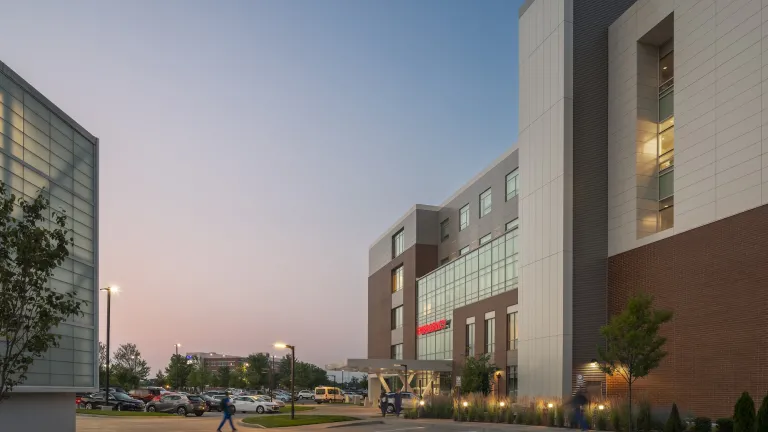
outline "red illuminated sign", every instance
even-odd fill
[[[439,331],[448,328],[451,321],[444,319],[438,321],[421,326],[417,328],[417,335],[424,335]]]

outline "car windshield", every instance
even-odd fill
[[[132,401],[133,399],[127,395],[123,393],[112,393],[112,395],[115,399],[125,401]]]

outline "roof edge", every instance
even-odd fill
[[[401,225],[408,216],[417,210],[439,211],[443,208],[439,206],[426,205],[420,204],[415,204],[407,211],[394,223],[386,230],[369,246],[369,250],[371,249],[382,240],[394,229]]]
[[[445,208],[448,204],[481,178],[489,172],[513,153],[518,150],[516,143],[515,143],[501,155],[495,159],[492,163],[488,165],[480,172],[473,177],[449,197],[441,203],[440,208]]]

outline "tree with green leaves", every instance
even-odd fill
[[[613,316],[608,324],[601,327],[600,332],[605,340],[605,347],[598,346],[598,355],[601,361],[599,368],[609,376],[619,375],[628,383],[629,406],[632,407],[632,385],[639,378],[645,377],[654,369],[658,367],[661,361],[668,354],[662,349],[667,339],[659,334],[661,326],[672,318],[672,311],[654,309],[652,296],[645,294],[639,294],[629,299],[627,307],[624,311],[617,315]],[[628,431],[632,432],[632,416],[630,411],[628,420],[629,426]]]
[[[768,393],[763,399],[760,407],[757,413],[756,424],[756,432],[768,432]]]
[[[213,373],[206,368],[203,361],[202,362],[198,356],[193,356],[191,363],[191,369],[188,378],[188,384],[193,387],[201,390],[199,391],[204,391],[205,387],[213,383]]]
[[[216,375],[217,381],[217,385],[220,387],[228,387],[230,382],[231,370],[227,365],[219,367]]]
[[[755,407],[754,402],[748,392],[743,392],[735,404],[733,417],[734,423],[734,432],[754,432],[755,420]]]
[[[64,211],[52,209],[43,189],[32,202],[8,192],[5,183],[0,182],[0,341],[0,403],[17,386],[26,381],[26,374],[35,359],[41,358],[50,348],[59,346],[60,335],[56,335],[51,330],[72,317],[84,315],[82,309],[88,302],[78,298],[74,290],[63,292],[50,286],[48,282],[55,268],[61,266],[69,255],[68,249],[73,243],[72,234],[66,227],[67,216]]]
[[[673,403],[669,417],[664,427],[664,432],[685,432],[685,426],[680,418],[679,411],[675,403]]]
[[[468,356],[465,361],[462,372],[462,382],[461,391],[466,394],[471,393],[481,393],[486,396],[491,392],[493,376],[497,369],[491,362],[491,358],[489,354],[483,354],[478,357]]]
[[[129,389],[137,388],[140,382],[148,377],[151,370],[146,361],[142,357],[140,352],[135,344],[127,343],[119,346],[113,356],[114,360],[113,364],[114,373],[117,383],[122,387]]]
[[[168,384],[167,377],[164,375],[162,370],[158,370],[154,379],[154,384],[155,386],[164,387]]]
[[[187,381],[192,367],[191,362],[187,361],[186,357],[180,354],[172,354],[168,367],[164,370],[171,387],[178,390],[187,386]]]
[[[256,353],[248,356],[246,360],[247,367],[246,368],[246,377],[245,377],[249,387],[256,388],[263,386],[268,386],[269,382],[269,371],[270,365],[269,356],[264,353]]]

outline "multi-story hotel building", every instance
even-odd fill
[[[51,331],[60,336],[59,347],[51,349],[32,364],[22,385],[15,387],[7,400],[0,403],[0,424],[4,430],[75,431],[74,397],[76,392],[94,392],[98,385],[98,211],[98,140],[7,66],[0,61],[0,179],[12,194],[31,200],[41,191],[49,198],[52,208],[66,210],[67,224],[74,240],[70,254],[61,267],[57,268],[49,282],[51,287],[60,292],[75,292],[80,299],[87,300],[81,317],[73,317]],[[40,415],[42,408],[46,415]]]
[[[768,2],[758,0],[528,0],[519,13],[519,137],[515,147],[440,206],[415,205],[373,244],[369,250],[368,359],[350,360],[340,368],[371,372],[372,391],[389,386],[388,375],[408,376],[408,386],[425,392],[456,385],[465,356],[489,352],[500,372],[497,384],[502,392],[532,397],[566,397],[580,386],[596,397],[623,393],[621,382],[601,374],[595,365],[600,326],[623,309],[630,294],[644,292],[654,295],[656,306],[674,311],[674,319],[663,327],[668,354],[659,368],[634,386],[659,406],[676,402],[686,412],[713,417],[728,414],[742,390],[761,398],[768,386],[768,313],[768,243],[768,128],[767,98],[768,60]]]

